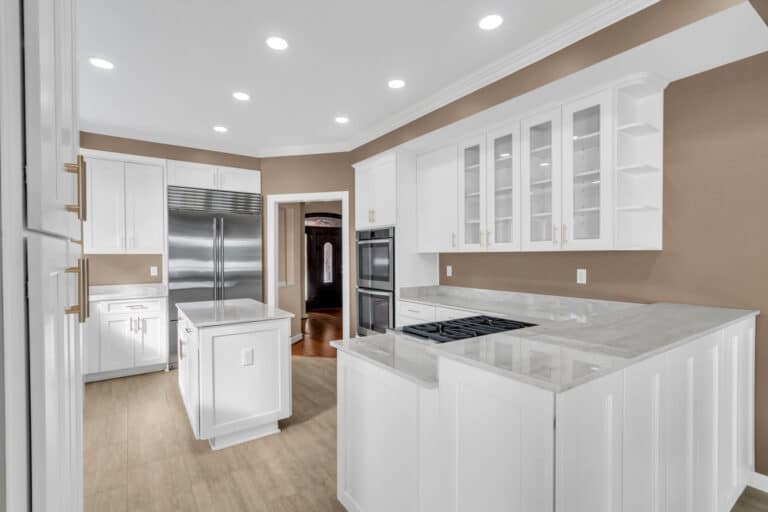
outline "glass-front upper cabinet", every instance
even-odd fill
[[[486,167],[485,140],[482,136],[473,139],[469,139],[459,146],[459,182],[458,186],[459,204],[459,248],[463,250],[480,250],[485,248],[487,241],[487,233],[485,225],[486,199],[485,169]]]
[[[522,121],[521,129],[521,166],[522,212],[521,218],[522,230],[522,250],[541,251],[559,250],[561,246],[561,226],[562,222],[561,197],[562,176],[561,165],[561,109],[555,109]]]
[[[487,141],[486,202],[487,211],[486,220],[487,239],[486,244],[488,250],[501,251],[515,251],[520,249],[520,164],[519,123],[488,133]]]
[[[612,182],[613,178],[610,148],[612,95],[609,90],[563,106],[563,214],[561,232],[562,249],[567,250],[611,248],[612,232]]]

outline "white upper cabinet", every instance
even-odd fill
[[[487,250],[492,251],[514,251],[520,249],[520,148],[519,123],[511,126],[502,128],[489,133],[487,139],[486,191],[487,189],[486,212]]]
[[[522,122],[522,160],[521,171],[522,193],[522,249],[530,251],[550,251],[561,249],[561,230],[562,218],[561,203],[562,183],[561,160],[561,109],[555,109],[527,119]]]
[[[261,188],[260,171],[226,167],[217,167],[218,182],[217,189],[251,193],[261,193]]]
[[[608,90],[565,105],[563,109],[563,180],[561,241],[564,249],[577,250],[596,250],[612,248],[613,220],[612,207],[613,203],[612,128],[612,92]]]
[[[463,251],[484,250],[486,246],[487,236],[487,231],[485,223],[486,201],[486,159],[485,140],[482,136],[464,141],[459,147],[458,211],[459,249]]]
[[[389,153],[371,160],[362,162],[355,165],[355,224],[357,230],[388,226],[394,226],[397,222],[397,155],[393,153]]]
[[[125,163],[125,177],[126,253],[162,253],[165,241],[163,225],[165,216],[164,201],[163,171],[162,166],[131,163]]]
[[[78,167],[79,134],[76,96],[75,53],[75,16],[72,0],[24,0],[24,46],[26,150],[27,221],[29,228],[73,239],[80,239],[80,219],[85,212],[79,200],[82,187],[82,171]]]
[[[450,252],[458,250],[457,210],[455,206],[458,182],[458,158],[456,146],[449,146],[420,156],[417,160],[417,251],[427,253]]]
[[[88,158],[87,163],[89,168],[87,190],[90,214],[83,226],[85,252],[92,254],[121,254],[125,253],[146,254],[159,254],[164,252],[165,242],[164,171],[161,164],[140,163],[98,158]]]
[[[84,230],[84,249],[86,253],[123,253],[126,247],[125,232],[125,182],[124,163],[120,161],[88,158],[88,182],[87,186],[88,202],[90,206],[90,214],[83,226]]]
[[[168,167],[168,185],[210,189],[215,189],[217,181],[216,172],[216,167],[210,165],[169,160],[167,165]]]

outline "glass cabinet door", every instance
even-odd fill
[[[485,207],[485,146],[483,138],[471,140],[460,146],[459,185],[459,236],[460,248],[466,250],[477,250],[484,247],[486,243],[486,237],[484,217]]]
[[[487,243],[488,249],[500,251],[519,250],[520,246],[519,228],[520,224],[519,211],[520,183],[519,160],[519,131],[516,126],[494,132],[488,134],[487,205]]]
[[[559,109],[524,121],[522,127],[523,132],[522,157],[523,213],[522,223],[523,239],[523,250],[559,250],[561,243],[559,227],[561,223],[561,151],[560,128],[561,113]]]
[[[611,132],[605,124],[609,122],[610,92],[605,92],[568,105],[564,109],[564,123],[563,212],[562,237],[564,249],[594,249],[607,248],[610,244],[612,227],[611,222],[610,201],[612,175],[610,168],[609,136]]]

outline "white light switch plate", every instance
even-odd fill
[[[241,366],[252,366],[254,363],[254,348],[247,348],[242,350],[241,357]]]
[[[150,266],[150,275],[153,276],[157,276],[158,274],[158,267],[156,266]]]
[[[447,277],[451,277],[453,276],[453,272],[452,265],[447,265],[446,268],[446,275]]]
[[[586,284],[587,282],[587,270],[585,269],[577,269],[577,284]]]

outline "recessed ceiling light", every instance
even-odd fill
[[[249,101],[250,99],[250,95],[244,92],[237,91],[232,94],[232,95],[234,99],[241,101]]]
[[[346,124],[349,122],[349,118],[345,116],[338,116],[335,118],[335,122],[339,124]]]
[[[288,48],[288,44],[286,40],[280,37],[273,36],[266,39],[266,44],[272,49],[280,51],[284,50]]]
[[[89,59],[90,64],[96,67],[101,69],[110,70],[114,68],[114,64],[106,59],[98,58],[93,57]]]
[[[479,20],[478,25],[481,29],[486,30],[493,30],[499,27],[503,22],[503,18],[499,15],[495,14],[491,14],[484,17]]]
[[[226,133],[228,130],[228,128],[223,126],[217,125],[213,127],[213,130],[219,133]]]
[[[404,87],[405,85],[405,81],[401,79],[391,79],[393,80],[389,80],[388,84],[389,88],[395,89],[399,89]]]

